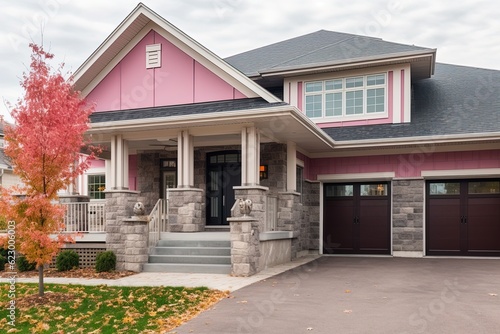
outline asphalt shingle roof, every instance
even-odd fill
[[[287,40],[252,50],[226,58],[227,62],[249,76],[253,76],[265,71],[308,66],[337,61],[351,61],[357,58],[361,58],[427,50],[431,49],[402,44],[383,41],[382,39],[324,30],[316,32]]]
[[[262,108],[286,105],[284,102],[270,103],[261,98],[247,98],[245,99],[239,99],[223,101],[209,102],[181,105],[157,107],[125,110],[101,112],[95,112],[90,117],[91,124],[92,123],[131,120],[188,115],[241,110]]]
[[[412,88],[411,123],[374,125],[331,128],[322,129],[336,141],[411,137],[495,132],[500,131],[500,71],[455,65],[437,63],[434,76],[428,79],[421,80],[413,83]]]

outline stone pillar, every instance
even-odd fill
[[[147,218],[137,217],[131,217],[133,218],[124,219],[120,227],[120,232],[121,238],[125,252],[123,256],[117,257],[117,270],[124,270],[138,272],[142,272],[144,264],[148,262],[148,238],[149,234],[148,229],[148,223]]]
[[[247,277],[256,274],[259,270],[260,255],[259,232],[259,220],[252,217],[233,217],[227,219],[230,224],[231,248],[231,276]]]
[[[415,179],[411,180],[393,180],[393,255],[407,257],[419,257],[423,256],[423,213],[424,199],[425,183],[423,179]]]
[[[105,191],[106,201],[106,249],[114,252],[117,257],[118,262],[124,262],[125,250],[124,241],[121,235],[121,227],[123,220],[133,216],[133,206],[138,200],[139,192],[129,191]],[[120,270],[124,270],[122,267]]]
[[[201,232],[205,230],[205,217],[202,215],[204,203],[203,189],[190,188],[188,189],[182,188],[169,189],[168,214],[168,232]]]
[[[252,217],[258,221],[259,231],[263,232],[264,231],[266,216],[267,200],[268,188],[260,186],[234,186],[235,196],[236,199],[250,199],[252,202]],[[233,217],[242,217],[241,213],[239,211],[239,207],[232,214]],[[235,203],[232,203],[231,206]]]
[[[307,241],[301,233],[302,213],[302,204],[300,200],[300,194],[295,192],[285,192],[279,194],[278,217],[278,230],[289,231],[293,232],[292,247],[292,259],[297,258],[299,252],[308,249]]]

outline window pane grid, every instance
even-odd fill
[[[332,79],[323,81],[309,82],[305,83],[305,112],[307,116],[312,118],[331,117],[356,116],[382,113],[386,112],[386,93],[385,89],[386,81],[385,73],[365,76],[355,77],[351,77],[340,79]]]

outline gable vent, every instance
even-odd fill
[[[161,44],[153,44],[151,45],[147,45],[146,48],[146,68],[156,68],[161,67]]]

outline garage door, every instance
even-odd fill
[[[500,256],[500,180],[465,180],[451,181],[427,181],[426,239],[426,255],[492,256]]]
[[[337,184],[324,184],[323,237],[323,254],[390,254],[390,190],[389,183],[359,183]]]

